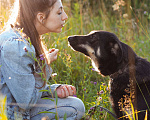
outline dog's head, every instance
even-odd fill
[[[115,34],[109,32],[103,31],[93,31],[87,35],[80,35],[70,36],[68,39],[70,46],[75,50],[85,54],[87,56],[91,58],[93,65],[101,74],[105,75],[109,75],[115,72],[119,69],[120,66],[118,64],[122,62],[123,58],[127,58],[127,54],[126,56],[123,51],[127,50],[128,52],[128,46],[120,41],[119,40]],[[122,47],[123,45],[124,47],[124,48]]]

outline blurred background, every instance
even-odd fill
[[[116,34],[121,41],[127,44],[132,47],[135,52],[140,56],[150,61],[150,0],[62,0],[64,8],[69,17],[64,28],[63,29],[62,33],[57,34],[55,33],[48,33],[43,35],[43,39],[48,48],[55,48],[59,49],[58,60],[51,64],[54,73],[51,79],[50,78],[50,83],[56,83],[71,84],[77,87],[77,97],[83,100],[86,108],[86,115],[88,115],[88,111],[95,105],[100,105],[106,108],[112,112],[111,104],[109,100],[109,87],[108,85],[109,77],[102,76],[93,70],[90,59],[89,59],[82,54],[74,51],[68,46],[68,42],[67,40],[68,36],[73,35],[78,35],[87,34],[93,30],[104,30],[112,32]],[[0,32],[2,32],[2,29],[9,17],[14,0],[0,0]],[[108,113],[101,109],[97,109],[90,118],[92,119],[113,120],[113,117]]]

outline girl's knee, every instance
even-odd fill
[[[58,97],[57,110],[55,104],[51,101],[44,100],[40,100],[38,103],[42,105],[42,107],[36,107],[33,109],[32,110],[32,116],[31,120],[36,120],[37,118],[41,118],[45,116],[47,116],[51,119],[54,119],[55,118],[55,114],[52,114],[53,111],[53,113],[57,112],[59,117],[59,118],[63,118],[65,113],[67,116],[67,118],[68,120],[71,119],[73,120],[74,118],[78,120],[80,120],[83,116],[85,112],[85,108],[84,104],[79,98],[73,97],[66,97],[68,98],[60,99]],[[41,111],[46,111],[50,113],[44,113],[38,114],[38,112],[43,112]]]
[[[74,107],[77,111],[77,119],[81,119],[83,116],[85,112],[85,107],[83,102],[81,102],[83,101],[78,98],[72,97],[71,104],[72,102],[72,107]]]

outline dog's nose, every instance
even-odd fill
[[[68,39],[69,42],[73,40],[73,36],[69,36]]]
[[[76,41],[74,36],[69,36],[68,39],[70,45],[73,46],[77,44],[77,39]]]

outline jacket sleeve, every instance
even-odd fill
[[[61,87],[61,84],[54,84],[50,85],[46,84],[45,89],[45,90],[49,90],[42,93],[42,97],[55,97],[55,93],[56,87],[57,89],[60,85]]]
[[[60,86],[62,85],[60,84],[54,84],[50,85],[46,84],[45,89],[45,90],[49,90],[47,92],[43,92],[42,95],[42,97],[55,97],[55,90]],[[49,80],[52,73],[52,68],[50,67],[46,64],[46,68],[47,80]]]
[[[22,41],[17,39],[12,38],[7,41],[4,42],[2,48],[1,53],[2,67],[1,65],[2,74],[7,85],[20,108],[25,109],[27,109],[32,100],[32,103],[36,102],[33,97],[33,95],[35,91],[35,79],[33,74],[32,73],[32,65],[34,64],[34,60],[33,57],[35,56],[35,52],[34,47]]]

